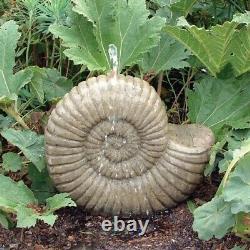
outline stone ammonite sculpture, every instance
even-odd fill
[[[201,181],[204,165],[208,160],[210,148],[214,141],[213,133],[207,128],[197,125],[187,125],[181,126],[168,124],[167,114],[164,105],[154,89],[146,82],[138,78],[120,75],[112,76],[100,76],[91,78],[75,87],[58,103],[51,115],[45,132],[46,144],[46,154],[50,174],[58,190],[62,192],[68,192],[77,203],[88,210],[98,213],[122,215],[139,214],[146,214],[172,207],[187,198]]]

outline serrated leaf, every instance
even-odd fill
[[[69,194],[65,193],[59,193],[61,194],[57,194],[52,197],[51,197],[46,200],[47,207],[47,211],[52,212],[53,212],[63,207],[75,207],[76,205],[76,204],[70,197],[69,199]]]
[[[22,161],[21,157],[17,154],[12,152],[8,152],[8,153],[3,154],[2,158],[3,160],[3,165],[2,165],[4,170],[9,171],[16,172],[20,170],[21,170],[22,166]]]
[[[45,168],[45,159],[44,154],[45,156],[44,147],[44,137],[45,136],[36,134],[36,133],[29,130],[23,131],[10,128],[1,132],[1,135],[12,144],[18,147],[22,151],[26,158],[32,162],[37,168],[40,171]]]
[[[250,87],[248,78],[248,74],[239,79],[232,79],[222,80],[210,77],[204,78],[199,84],[195,84],[194,91],[188,91],[188,100],[189,112],[188,116],[191,121],[195,123],[203,124],[211,128],[217,137],[223,135],[223,126],[233,121],[245,118],[250,116],[249,109],[250,111]]]
[[[222,25],[218,25],[214,26],[209,30],[205,30],[204,28],[199,28],[195,26],[189,26],[184,28],[175,26],[168,25],[165,31],[186,46],[207,68],[213,76],[216,76],[227,64],[231,64],[235,75],[238,76],[250,70],[250,66],[249,62],[250,54],[250,46],[249,42],[250,38],[250,27],[244,27],[239,30],[237,28],[239,24],[235,22],[226,22]]]
[[[57,216],[52,214],[40,214],[38,213],[33,209],[26,207],[19,207],[17,211],[17,227],[22,228],[28,228],[32,227],[36,225],[37,220],[41,220],[50,225],[53,226],[57,218]]]
[[[19,205],[23,206],[27,206],[29,204],[37,204],[37,201],[34,196],[30,189],[21,181],[17,182],[13,181],[11,178],[1,175],[0,176],[0,191],[1,189],[0,198],[0,209],[4,210],[6,212],[16,212],[17,206]]]
[[[63,41],[63,45],[68,48],[63,52],[69,59],[73,60],[75,64],[82,64],[87,65],[90,70],[104,70],[109,67],[106,65],[104,55],[98,49],[98,44],[93,33],[93,27],[91,23],[87,21],[87,19],[78,15],[74,15],[72,18],[72,26],[69,28],[64,26],[58,25],[51,25],[49,29],[54,35],[60,37]]]
[[[65,54],[77,64],[86,64],[90,70],[102,70],[107,71],[112,68],[109,58],[108,49],[110,44],[114,44],[118,48],[119,70],[121,70],[126,66],[130,66],[139,62],[145,53],[159,42],[160,36],[160,31],[164,24],[164,18],[158,17],[148,18],[149,14],[144,0],[132,0],[128,1],[124,0],[119,1],[101,0],[88,0],[84,1],[74,0],[75,5],[73,10],[82,16],[74,17],[72,28],[66,28],[61,26],[53,25],[50,30],[55,35],[63,39],[65,46],[70,48],[65,50]]]
[[[34,213],[33,209],[27,207],[21,206],[19,206],[17,210],[17,227],[22,228],[29,228],[33,226],[35,226],[37,219],[38,216],[35,214]]]
[[[231,212],[230,208],[230,204],[225,202],[222,197],[215,197],[209,202],[197,208],[194,212],[194,217],[193,230],[198,232],[199,238],[203,240],[209,240],[214,236],[219,239],[223,237],[229,230],[229,229],[233,227],[235,223],[235,219],[233,214]]]
[[[159,73],[161,71],[169,70],[173,68],[178,69],[186,67],[190,66],[189,65],[185,60],[190,56],[190,53],[179,43],[175,41],[175,40],[164,34],[163,33],[160,42],[158,46],[150,50],[150,52],[146,53],[142,60],[142,62],[138,64],[140,65],[144,73],[149,72]]]
[[[48,225],[53,226],[55,222],[58,217],[58,216],[53,214],[49,214],[47,215],[40,215],[38,219],[43,221],[48,224]]]

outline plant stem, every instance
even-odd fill
[[[163,78],[163,72],[161,72],[159,76],[158,81],[157,92],[160,97],[161,95],[162,86]]]
[[[46,53],[46,64],[45,62],[46,67],[48,67],[49,61],[49,49],[47,37],[45,37],[45,41]]]
[[[15,109],[13,106],[14,105],[10,105],[12,106],[2,107],[2,110],[8,114],[8,115],[12,117],[25,129],[29,129],[29,128],[20,115]]]
[[[29,54],[31,42],[31,34],[32,24],[32,20],[33,12],[31,12],[29,16],[29,25],[28,29],[29,27],[28,36],[27,46],[26,53],[26,66],[30,65],[29,64]]]
[[[59,57],[58,70],[60,73],[61,75],[62,73],[62,51],[61,53],[62,49],[62,42],[60,38],[59,43]]]
[[[56,40],[54,36],[53,37],[53,44],[51,58],[50,68],[53,68],[54,64],[55,49],[56,45]]]

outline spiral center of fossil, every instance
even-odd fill
[[[112,135],[107,136],[107,141],[106,139],[107,144],[108,144],[116,150],[117,150],[121,149],[124,145],[125,144],[127,143],[127,139],[126,138],[121,136],[118,137],[114,134],[110,134]]]

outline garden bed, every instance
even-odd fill
[[[137,233],[133,234],[126,232],[118,233],[107,233],[102,231],[101,224],[105,218],[98,216],[92,216],[85,213],[81,208],[68,208],[62,209],[57,213],[59,217],[54,226],[50,227],[43,223],[38,223],[35,228],[27,229],[18,229],[8,230],[0,229],[0,246],[4,249],[11,249],[40,250],[44,249],[57,250],[67,249],[84,250],[98,249],[103,250],[125,250],[129,249],[166,250],[182,250],[186,249],[201,250],[222,250],[231,249],[236,245],[244,245],[241,239],[231,234],[229,234],[220,240],[214,239],[207,241],[203,241],[198,238],[196,233],[192,229],[192,222],[193,218],[188,208],[186,202],[173,209],[161,213],[150,218],[150,222],[145,235],[140,237]],[[197,190],[191,198],[198,202],[211,199],[217,188],[216,183],[210,184],[207,179]]]

